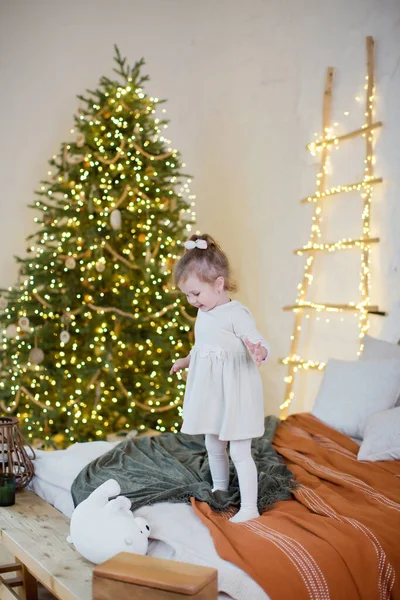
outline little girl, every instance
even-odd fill
[[[257,469],[251,454],[251,438],[263,436],[264,430],[264,406],[261,380],[257,367],[268,358],[268,345],[257,330],[251,312],[238,301],[229,299],[228,292],[234,290],[228,259],[217,243],[208,235],[194,235],[185,244],[186,252],[176,265],[175,275],[176,283],[187,298],[189,303],[199,309],[195,325],[195,344],[189,355],[176,361],[171,370],[171,374],[189,367],[183,410],[182,432],[189,434],[205,434],[205,440],[213,483],[213,490],[227,490],[229,485],[229,461],[226,449],[230,441],[230,454],[238,475],[241,498],[241,508],[230,521],[243,522],[259,516],[257,505],[258,485]]]

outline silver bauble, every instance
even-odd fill
[[[40,348],[36,347],[31,350],[29,354],[29,358],[32,364],[39,364],[43,361],[44,357],[44,352]]]
[[[28,331],[30,328],[30,323],[28,318],[26,317],[22,317],[18,320],[18,324],[20,328],[24,331]]]
[[[97,260],[95,267],[97,271],[97,272],[102,273],[105,271],[105,267],[106,267],[105,263],[103,261],[99,260],[98,262]]]
[[[70,335],[68,331],[65,330],[61,332],[60,337],[61,343],[62,341],[65,345],[66,344],[68,343],[70,339]]]
[[[74,269],[76,266],[76,260],[72,257],[68,257],[65,262],[65,266],[70,270]]]

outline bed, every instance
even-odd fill
[[[2,542],[24,567],[10,580],[22,586],[26,581],[34,588],[34,581],[26,579],[31,574],[58,598],[63,599],[88,600],[92,598],[92,584],[93,566],[80,556],[66,540],[69,533],[69,518],[73,509],[71,490],[72,482],[83,467],[112,448],[115,444],[104,442],[91,442],[84,444],[77,444],[64,451],[47,452],[38,450],[35,462],[35,476],[28,491],[18,493],[15,506],[5,509],[0,507],[0,525]],[[190,505],[181,503],[161,503],[138,510],[135,514],[144,516],[152,524],[152,536],[147,557],[128,555],[97,569],[95,581],[102,583],[93,592],[93,598],[100,600],[105,588],[104,580],[114,588],[121,582],[113,579],[115,570],[121,579],[128,578],[127,585],[139,587],[141,592],[140,598],[156,598],[157,589],[162,594],[159,598],[184,598],[188,596],[206,600],[248,599],[249,595],[256,600],[264,600],[268,597],[258,584],[240,568],[218,556],[208,529],[198,518]],[[131,572],[135,569],[146,573],[146,580],[132,580]],[[108,598],[122,598],[121,592],[114,589]],[[216,576],[218,570],[218,593]],[[10,570],[16,563],[7,566]]]
[[[193,499],[191,504],[160,504],[141,508],[135,513],[145,517],[152,525],[154,538],[149,547],[149,556],[122,555],[94,569],[65,542],[68,531],[68,516],[72,509],[71,484],[79,469],[112,447],[104,442],[80,445],[67,450],[43,455],[39,452],[31,491],[21,494],[15,507],[0,510],[1,539],[20,561],[19,578],[28,590],[34,588],[34,577],[61,599],[123,600],[127,598],[182,599],[189,596],[206,600],[227,599],[286,599],[307,600],[400,599],[400,397],[400,356],[384,346],[367,341],[364,361],[335,361],[327,367],[313,413],[293,415],[279,425],[273,440],[274,447],[294,474],[297,483],[290,500],[279,502],[258,519],[242,524],[229,523],[232,510],[216,513],[206,504]],[[38,545],[41,549],[41,564],[33,559]],[[371,354],[371,343],[377,352]]]

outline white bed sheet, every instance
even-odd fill
[[[198,518],[190,505],[181,503],[160,503],[152,506],[143,507],[135,512],[136,515],[146,518],[152,529],[152,537],[150,541],[148,553],[152,556],[218,568],[218,578],[219,600],[249,600],[269,600],[267,594],[243,571],[231,563],[220,558],[214,547],[213,541],[208,529]],[[35,475],[30,485],[31,490],[68,517],[72,515],[73,507],[71,488],[74,479],[87,464],[113,447],[115,443],[103,442],[89,442],[70,446],[67,450],[50,452],[36,451],[35,468]]]

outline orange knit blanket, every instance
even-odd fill
[[[328,427],[311,415],[306,413],[291,416],[277,428],[274,439],[274,447],[284,458],[287,465],[294,474],[299,485],[291,500],[280,502],[257,519],[241,524],[231,524],[228,519],[235,512],[215,513],[205,504],[192,499],[192,503],[198,515],[209,528],[219,555],[242,568],[260,584],[272,600],[358,600],[400,600],[400,461],[362,462],[357,460],[358,446],[349,438]]]

